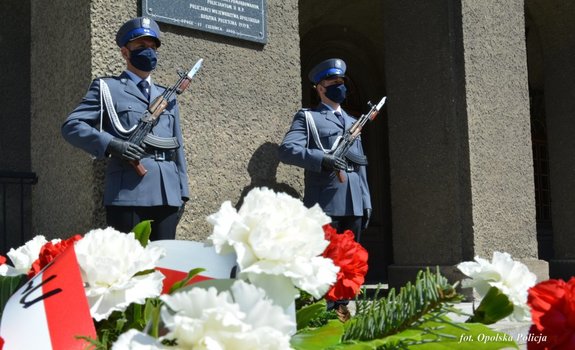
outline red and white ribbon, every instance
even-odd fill
[[[73,246],[62,253],[49,265],[12,295],[5,307],[2,317],[0,328],[0,334],[5,342],[3,350],[22,350],[26,349],[43,350],[81,350],[86,348],[88,343],[84,340],[77,337],[84,336],[96,339],[96,333],[83,286],[80,271]]]
[[[210,279],[224,279],[233,278],[234,270],[237,258],[235,254],[220,255],[215,251],[214,247],[203,243],[183,240],[160,240],[151,242],[148,244],[163,247],[166,251],[166,255],[158,263],[157,269],[165,275],[163,289],[163,293],[167,293],[173,284],[185,278],[190,270],[198,268],[206,269],[200,274],[195,276],[190,282],[190,284]]]

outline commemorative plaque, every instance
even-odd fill
[[[266,11],[265,0],[141,0],[143,15],[148,16],[157,21],[241,39],[265,44],[267,40],[266,27]]]

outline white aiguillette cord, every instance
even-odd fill
[[[326,150],[323,146],[320,140],[316,125],[310,112],[305,110],[304,115],[305,113],[306,122],[308,129],[308,138],[307,143],[309,147],[309,138],[310,130],[315,142],[320,149],[325,153],[332,153],[337,147],[342,137],[343,136],[338,136],[332,146],[331,150]]]
[[[112,126],[121,134],[128,136],[137,126],[137,124],[128,130],[125,129],[120,122],[116,111],[114,107],[112,97],[109,88],[107,84],[103,79],[99,79],[100,83],[100,105],[102,106],[103,101],[111,121]],[[104,108],[100,108],[100,132],[103,128],[103,116]]]

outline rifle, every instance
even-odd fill
[[[337,146],[333,152],[334,156],[344,159],[348,154],[348,152],[354,141],[360,136],[362,129],[367,122],[374,120],[386,101],[386,97],[383,97],[377,105],[373,105],[371,102],[367,102],[370,109],[368,113],[364,114],[345,132],[343,136],[338,143]],[[336,170],[336,174],[338,178],[341,183],[345,182],[345,178],[341,170]]]
[[[179,147],[179,143],[175,140],[157,137],[151,134],[151,130],[157,123],[160,116],[167,106],[170,99],[174,93],[180,94],[187,89],[193,77],[201,67],[204,59],[199,59],[187,74],[177,72],[180,76],[177,82],[171,87],[166,90],[152,102],[141,118],[136,127],[128,139],[128,141],[137,145],[141,145],[145,144],[159,148],[171,149]],[[138,175],[143,176],[148,172],[139,161],[140,160],[130,161]]]

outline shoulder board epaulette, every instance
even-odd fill
[[[116,76],[100,76],[102,77],[98,77],[94,78],[94,80],[103,79],[117,79],[120,77]]]
[[[104,76],[100,77],[97,77],[93,79],[93,81],[106,80],[110,81],[111,80],[116,80],[121,79],[117,76]]]

